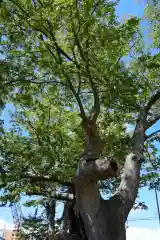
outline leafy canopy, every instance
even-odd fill
[[[14,105],[15,109],[11,116],[12,126],[8,133],[2,128],[0,144],[1,152],[1,167],[6,172],[1,174],[3,195],[1,199],[5,203],[19,197],[22,192],[29,194],[50,195],[56,187],[58,182],[64,184],[71,181],[74,175],[79,155],[83,149],[83,134],[80,124],[79,113],[91,115],[99,110],[98,127],[104,145],[103,154],[114,158],[121,164],[124,160],[125,155],[130,147],[130,135],[126,134],[126,124],[134,125],[139,110],[144,104],[148,95],[156,90],[158,85],[158,70],[159,54],[152,55],[144,50],[141,35],[138,29],[139,19],[133,17],[122,23],[118,22],[115,12],[117,1],[100,1],[90,0],[84,1],[68,0],[42,1],[18,0],[2,0],[1,4],[0,15],[1,53],[3,57],[0,64],[1,68],[1,103],[10,102]],[[142,184],[150,184],[153,178],[158,179],[157,168],[158,163],[156,159],[157,150],[151,140],[146,143],[146,157],[148,153],[148,146],[152,151],[152,160],[148,159],[143,165],[144,172]],[[104,184],[112,190],[116,183],[111,186],[109,181]],[[153,111],[158,110],[158,106]],[[152,172],[151,177],[148,175]]]

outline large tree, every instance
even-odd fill
[[[1,63],[2,69],[1,80],[2,90],[7,89],[9,93],[6,99],[14,104],[16,110],[12,117],[13,128],[9,133],[2,131],[1,145],[1,161],[4,193],[1,199],[4,203],[9,200],[13,200],[23,192],[30,195],[39,194],[46,197],[67,200],[64,210],[64,216],[63,233],[58,234],[56,239],[76,239],[91,239],[126,240],[125,224],[128,215],[135,202],[140,182],[140,170],[143,169],[142,184],[145,180],[144,175],[149,168],[157,175],[156,170],[154,171],[155,158],[145,160],[148,147],[155,149],[152,142],[159,139],[158,132],[147,135],[146,131],[160,119],[159,104],[160,95],[157,66],[158,62],[158,54],[153,56],[137,46],[137,39],[141,39],[138,30],[139,20],[132,17],[123,23],[119,23],[115,15],[115,8],[118,1],[80,1],[72,0],[62,1],[28,0],[24,1],[3,0],[1,4],[1,36],[2,45],[1,49],[4,59]],[[111,180],[105,181],[112,178],[116,179],[114,186],[120,185],[110,199],[104,201],[100,194],[100,188],[111,185]],[[126,124],[132,125],[134,129],[132,136],[125,134]],[[56,192],[61,183],[67,190],[68,194]],[[134,60],[126,65],[127,54],[132,54]]]

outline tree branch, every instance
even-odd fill
[[[40,147],[43,145],[39,135],[36,129],[32,124],[32,122],[28,119],[26,119],[26,122],[31,128],[34,132],[37,138],[38,143]],[[22,105],[21,103],[20,105],[24,112],[26,112],[25,106],[24,108]]]
[[[144,111],[146,115],[146,117],[148,113],[152,106],[156,103],[159,98],[160,100],[160,90],[159,90],[154,94],[152,96],[146,105],[144,109]]]
[[[52,198],[55,198],[57,200],[72,201],[74,199],[74,195],[70,193],[66,193],[56,192],[52,194]],[[39,196],[43,196],[44,194],[40,191],[31,191],[33,190],[25,192],[27,194],[25,195],[31,196],[35,195]]]
[[[54,194],[54,197],[58,200],[63,200],[72,201],[74,199],[74,195],[70,193],[61,193],[59,192],[58,194],[58,192]]]
[[[72,59],[68,56],[68,54],[63,51],[59,46],[53,33],[53,28],[50,21],[47,20],[48,25],[50,30],[49,31],[50,36],[51,36],[53,41],[55,45],[55,48],[59,58],[59,64],[63,65],[62,64],[63,60],[61,56],[62,55],[66,57],[66,59],[72,62],[76,65],[77,63]],[[63,68],[62,66],[62,71],[69,85],[69,87],[76,99],[80,109],[81,115],[81,117],[82,115],[84,119],[86,116],[81,100],[79,96],[79,94],[77,94],[75,89],[70,79],[65,73]],[[48,30],[44,25],[43,27],[48,31]],[[42,37],[41,40],[44,40]]]
[[[124,211],[126,219],[127,219],[128,214],[134,203],[137,195],[139,185],[140,171],[140,165],[141,165],[138,157],[136,154],[130,153],[126,158],[124,169],[121,179],[121,181],[120,185],[118,189],[113,197],[118,197],[120,201],[122,201],[124,209]]]
[[[54,81],[41,81],[27,80],[23,80],[25,81],[18,80],[20,81],[14,81],[6,82],[5,85],[6,85],[16,84],[21,82],[25,83],[23,82],[27,83],[40,84],[38,85],[43,84],[58,84],[62,85],[66,87],[68,85],[62,82]]]
[[[102,180],[114,177],[116,176],[118,169],[116,162],[110,161],[106,158],[101,158],[90,162],[82,161],[79,166],[76,175],[76,184],[82,188],[89,182],[93,181],[95,182],[99,180]]]
[[[64,182],[55,177],[51,176],[35,176],[27,174],[22,174],[24,173],[20,174],[20,177],[23,178],[29,179],[31,183],[42,182],[40,181],[47,182],[55,182],[59,183],[59,184],[64,186],[68,186],[72,187],[72,183],[70,182]]]
[[[145,135],[145,131],[147,130],[147,126],[148,122],[147,121],[147,117],[152,106],[156,103],[159,98],[160,100],[160,90],[159,90],[154,94],[153,94],[148,102],[144,107],[144,108],[140,110],[137,120],[136,127],[133,135],[132,144],[132,149],[134,153],[135,151],[139,154],[143,154],[144,147]]]
[[[9,1],[11,2],[17,6],[22,12],[24,15],[24,16],[29,17],[30,17],[27,11],[25,10],[24,9],[21,5],[21,4],[16,1],[12,0]]]
[[[70,79],[66,73],[64,71],[63,66],[62,69],[63,74],[65,77],[69,85],[69,87],[76,99],[79,106],[80,112],[81,112],[81,116],[83,116],[83,118],[86,118],[86,116],[82,103],[78,93],[76,93],[76,91]],[[59,56],[60,62],[61,66],[62,64],[62,59],[60,53],[61,52],[57,52]]]
[[[58,44],[55,37],[53,32],[53,28],[51,23],[48,19],[47,21],[48,25],[48,29],[47,27],[43,25],[44,30],[47,31],[47,32],[52,39],[54,43],[55,46],[54,47],[52,46],[56,51],[58,55],[60,62],[60,64],[62,64],[62,60],[61,55],[63,56],[69,61],[73,62],[75,64],[74,60],[65,52],[63,50]],[[68,76],[67,76],[62,67],[62,71],[69,85],[70,89],[75,97],[79,106],[81,114],[81,117],[82,115],[84,119],[86,116],[81,100],[78,94],[77,94],[75,89],[71,81]],[[24,13],[26,17],[30,17],[28,13],[19,5],[13,0],[10,1],[17,5],[20,10]],[[33,30],[38,31],[42,34],[44,34],[45,33],[41,30],[37,29],[33,29]],[[54,59],[55,57],[52,52],[51,49],[48,49],[48,51],[53,55]],[[43,37],[41,34],[40,39],[44,41]],[[48,38],[48,35],[47,36]],[[48,48],[48,45],[47,46]]]
[[[82,118],[86,118],[86,115],[82,104],[81,100],[79,96],[79,94],[77,94],[75,89],[70,79],[65,73],[63,70],[63,73],[67,80],[69,85],[70,89],[74,95],[76,99],[79,106],[79,107],[81,114]]]
[[[95,6],[93,8],[91,15],[93,15],[93,14],[96,10],[96,9],[99,5],[101,2],[101,0],[98,0],[96,4],[95,2]]]
[[[149,140],[150,139],[158,133],[160,133],[160,130],[156,130],[158,131],[154,132],[149,135],[147,135],[145,136],[145,140]]]
[[[74,47],[76,46],[73,46],[72,51],[74,60],[76,65],[77,71],[78,80],[79,82],[78,87],[77,94],[80,95],[81,86],[82,82],[80,73],[79,69],[80,71],[80,65],[78,63],[75,52],[74,51]]]
[[[10,179],[10,173],[10,172],[3,169],[3,167],[0,166],[0,168],[2,168],[0,174],[1,176],[3,173],[4,178],[5,177],[9,177],[9,178],[7,178],[7,183],[10,182],[17,181],[17,177],[20,177],[18,178],[20,179],[24,179],[22,180],[26,179],[30,181],[29,182],[32,184],[33,183],[44,182],[42,183],[46,182],[50,182],[52,183],[54,182],[60,184],[60,185],[69,187],[73,188],[73,183],[71,182],[65,182],[60,180],[56,177],[52,176],[41,176],[26,174],[22,172],[21,172],[19,176],[17,176],[16,174],[15,179],[13,175]]]
[[[72,58],[65,52],[64,51],[58,44],[54,35],[53,31],[53,27],[50,21],[48,19],[47,21],[49,29],[49,32],[48,29],[48,28],[45,27],[46,30],[48,31],[55,45],[56,51],[60,54],[61,54],[69,61],[74,62]]]
[[[41,7],[43,7],[43,3],[39,0],[37,1],[40,3]]]
[[[71,17],[72,25],[72,30],[74,34],[75,40],[77,46],[81,57],[85,64],[86,69],[88,74],[89,79],[89,83],[93,93],[94,99],[93,115],[92,118],[93,121],[97,121],[96,120],[98,116],[100,111],[100,107],[99,98],[98,92],[93,80],[90,72],[89,65],[88,61],[86,59],[82,49],[76,32],[75,33],[75,29],[74,24],[72,19]]]
[[[94,121],[96,121],[98,116],[100,112],[100,108],[99,95],[96,87],[92,78],[91,74],[90,73],[89,66],[88,63],[86,67],[87,69],[87,73],[88,71],[90,85],[93,92],[94,100],[93,114],[92,119]]]
[[[153,105],[160,97],[160,90],[158,90],[150,99],[146,105],[140,112],[138,116],[138,117],[135,130],[133,135],[132,144],[132,148],[131,152],[126,158],[124,169],[119,188],[116,194],[114,195],[117,196],[118,194],[119,199],[122,199],[125,211],[125,217],[127,218],[129,212],[132,207],[137,196],[138,188],[139,187],[140,171],[141,164],[144,159],[143,155],[144,149],[144,143],[146,139],[145,137],[146,125],[146,119],[149,112],[149,111]],[[147,137],[152,137],[155,133],[152,136],[152,134]]]
[[[160,115],[156,115],[152,116],[151,120],[147,121],[146,126],[146,130],[152,126],[159,120],[160,120]]]
[[[71,182],[65,182],[60,180],[56,177],[52,176],[41,176],[26,174],[22,172],[21,172],[19,176],[16,176],[15,175],[15,179],[13,175],[11,179],[11,181],[13,181],[17,180],[17,177],[21,178],[19,179],[27,179],[31,182],[29,183],[44,182],[54,182],[64,186],[71,187],[73,187],[73,183]],[[2,169],[0,173],[2,175],[3,173],[4,177],[10,177],[10,172],[3,169],[0,165],[0,169],[1,167]],[[6,180],[9,181],[9,179]]]

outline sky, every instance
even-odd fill
[[[154,240],[158,240],[160,235],[160,225],[158,221],[158,217],[156,204],[155,193],[154,191],[149,191],[145,187],[139,191],[139,200],[145,201],[145,202],[149,209],[146,212],[145,210],[141,211],[140,210],[136,211],[131,211],[128,220],[129,228],[127,228],[127,240],[141,240],[143,237],[146,240],[152,239]],[[139,17],[142,17],[144,13],[144,9],[146,1],[144,0],[121,0],[118,6],[117,10],[117,14],[121,20],[127,19],[126,17],[131,15],[135,15]],[[13,228],[13,223],[11,209],[9,208],[0,208],[0,229],[4,228],[11,229]],[[10,104],[4,111],[2,117],[4,120],[5,127],[7,128],[10,126],[9,119],[9,115],[8,110],[13,108]],[[141,25],[145,34],[148,32],[147,24],[144,20]],[[22,212],[28,214],[31,210],[22,207]],[[160,120],[152,130],[156,130],[159,126],[160,129]],[[57,209],[59,215],[62,209],[60,208]],[[160,200],[160,193],[157,194]]]

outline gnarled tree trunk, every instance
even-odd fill
[[[134,203],[137,194],[139,181],[140,164],[138,159],[135,154],[132,153],[127,156],[124,172],[121,183],[119,188],[113,197],[108,200],[103,200],[100,195],[99,190],[99,186],[96,180],[102,180],[115,175],[115,173],[107,159],[101,159],[97,160],[93,163],[86,163],[90,165],[90,169],[89,167],[88,172],[92,167],[98,171],[95,171],[94,175],[85,174],[81,175],[81,170],[77,173],[76,186],[76,203],[82,217],[84,224],[86,233],[89,240],[96,240],[100,239],[105,240],[126,240],[125,224],[128,214]],[[86,177],[90,176],[90,180],[87,181]]]
[[[52,240],[54,239],[55,225],[55,206],[56,204],[55,199],[49,199],[46,204],[47,217],[48,223],[48,240]]]
[[[154,95],[152,96],[150,100],[139,113],[135,129],[132,140],[132,147],[125,160],[124,170],[121,178],[121,182],[119,187],[113,196],[108,200],[103,200],[100,195],[98,181],[107,179],[116,176],[117,172],[117,166],[114,162],[104,157],[100,156],[100,146],[99,142],[100,140],[95,126],[95,122],[85,121],[84,128],[85,126],[85,150],[79,163],[74,181],[75,195],[75,205],[79,212],[82,222],[79,222],[79,229],[84,225],[85,238],[77,233],[76,238],[70,235],[71,238],[66,237],[60,239],[78,239],[99,240],[126,240],[126,233],[125,224],[129,213],[132,208],[136,198],[139,186],[140,169],[143,158],[143,153],[144,143],[147,138],[145,134],[146,129],[152,126],[156,121],[148,122],[147,117],[148,113],[153,104],[160,98],[160,90]]]

